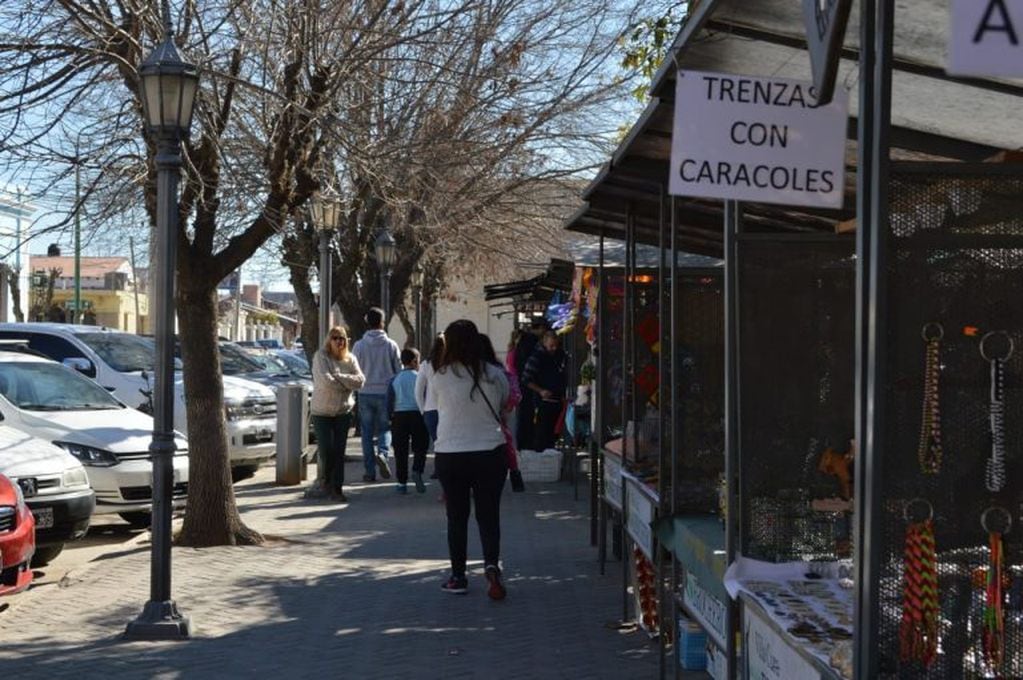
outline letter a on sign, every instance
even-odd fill
[[[1023,4],[1023,0],[953,0],[952,5],[948,73],[956,75],[983,76],[1023,77]]]
[[[804,22],[806,29],[808,49],[810,56],[814,88],[816,92],[816,101],[822,105],[829,104],[832,98],[840,56],[852,0],[802,0]]]

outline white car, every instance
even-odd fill
[[[5,424],[0,424],[0,472],[20,487],[27,503],[35,518],[36,551],[31,563],[35,566],[43,566],[53,560],[62,550],[65,543],[82,538],[86,534],[95,505],[95,498],[85,470],[80,462],[64,450]]]
[[[151,417],[122,403],[103,388],[69,368],[30,353],[0,350],[0,413],[7,425],[59,446],[76,458],[84,465],[96,497],[96,514],[118,514],[130,523],[141,526],[148,525],[152,494],[152,461],[149,447],[152,440],[153,422]],[[187,493],[188,471],[187,440],[176,434],[177,451],[173,457],[173,502],[175,507],[183,507]]]
[[[45,323],[0,323],[0,340],[24,340],[30,348],[54,360],[76,369],[110,391],[125,404],[145,410],[152,387],[152,371],[155,355],[155,345],[152,339],[98,326]],[[239,479],[249,475],[275,454],[276,424],[276,396],[269,387],[252,381],[230,376],[223,376],[228,452],[235,478]],[[174,428],[180,432],[187,433],[183,377],[178,371],[175,380]]]

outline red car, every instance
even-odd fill
[[[35,551],[35,520],[24,500],[21,489],[0,473],[0,596],[19,592],[27,588],[32,580],[31,559]]]

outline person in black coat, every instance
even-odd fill
[[[567,386],[567,355],[561,347],[557,335],[552,331],[546,331],[539,345],[529,358],[520,379],[524,394],[529,393],[533,396],[536,418],[533,436],[533,449],[539,451],[552,448],[556,440],[555,428],[562,410]]]
[[[530,449],[534,442],[534,418],[536,407],[533,391],[522,388],[522,398],[517,409],[516,426],[516,440],[517,448],[521,450]],[[540,337],[546,329],[546,325],[542,319],[535,319],[528,331],[522,333],[514,349],[515,358],[514,365],[514,372],[520,381],[528,361],[539,344]]]

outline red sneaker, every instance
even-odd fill
[[[485,575],[489,584],[488,595],[492,600],[503,600],[506,596],[506,590],[501,581],[501,573],[499,568],[495,565],[488,565],[485,569]]]

